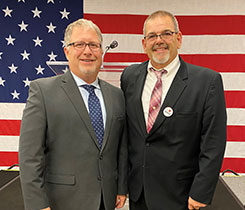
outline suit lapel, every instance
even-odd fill
[[[84,123],[89,131],[89,132],[91,136],[98,148],[100,148],[99,147],[95,133],[93,128],[91,122],[87,109],[83,101],[82,97],[78,88],[72,76],[70,71],[69,71],[65,73],[62,78],[62,82],[61,86],[65,92],[67,96],[68,97],[78,113],[81,119]]]
[[[178,100],[180,96],[184,90],[186,86],[186,84],[184,80],[188,78],[187,68],[186,65],[182,59],[180,57],[181,64],[179,69],[173,81],[165,99],[162,105],[158,115],[154,124],[149,134],[150,135],[159,128],[159,126],[163,124],[166,118],[163,113],[163,112],[166,107],[171,107],[174,111],[174,107]]]
[[[113,110],[113,105],[112,107],[113,102],[113,98],[112,97],[110,87],[109,89],[107,82],[106,84],[103,80],[99,80],[99,84],[102,92],[103,97],[106,110],[106,124],[105,126],[104,137],[101,152],[102,152],[108,140],[110,130],[112,121],[113,114],[112,116]]]
[[[147,75],[147,69],[148,61],[141,65],[139,69],[139,73],[135,84],[135,90],[132,91],[136,91],[135,99],[136,100],[132,103],[135,108],[135,112],[137,116],[138,122],[139,127],[141,131],[141,133],[147,136],[146,124],[144,114],[142,103],[142,94],[146,77]]]

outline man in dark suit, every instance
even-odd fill
[[[64,51],[69,63],[70,70],[63,75],[33,81],[30,86],[29,95],[23,114],[21,129],[19,151],[20,172],[25,206],[26,210],[42,209],[53,210],[112,210],[116,207],[121,208],[126,200],[127,188],[127,148],[125,112],[123,91],[97,78],[102,61],[102,36],[98,27],[89,20],[79,19],[67,27],[64,40],[65,46]]]
[[[128,129],[129,165],[129,188],[130,210],[177,210],[198,209],[211,203],[222,162],[226,143],[226,112],[223,85],[220,74],[209,69],[189,64],[183,61],[178,55],[178,50],[181,46],[182,40],[182,35],[179,29],[177,21],[171,13],[164,11],[157,11],[147,18],[144,25],[144,38],[141,43],[150,60],[143,63],[130,66],[123,71],[121,78],[121,87],[124,92],[126,103]]]

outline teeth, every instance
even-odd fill
[[[87,62],[91,62],[93,60],[81,60]]]

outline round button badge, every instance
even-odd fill
[[[164,116],[167,117],[171,117],[173,114],[173,109],[170,107],[166,107],[163,111]]]

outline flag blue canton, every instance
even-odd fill
[[[30,81],[38,78],[47,77],[55,75],[51,69],[46,64],[47,61],[62,61],[66,60],[63,50],[64,41],[64,32],[67,25],[83,16],[83,0],[72,0],[74,1],[61,0],[1,0],[0,9],[0,26],[1,30],[0,43],[0,102],[9,103],[7,102],[21,103],[25,103],[28,96],[28,92]]]

